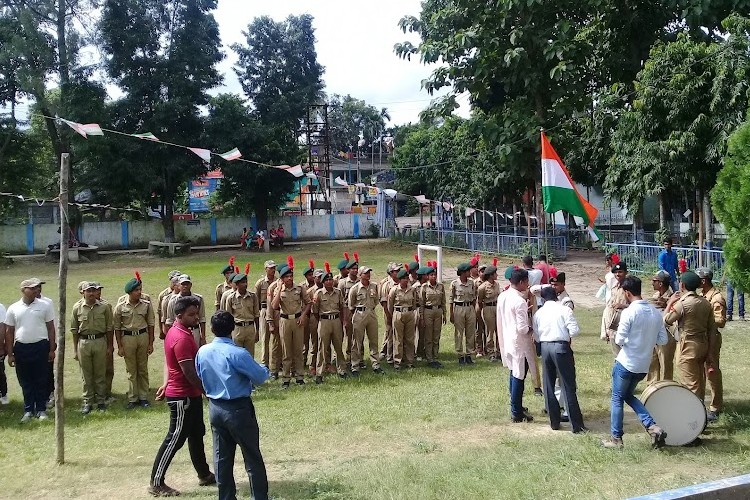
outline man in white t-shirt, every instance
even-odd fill
[[[5,333],[5,325],[4,323],[6,315],[6,309],[3,304],[0,303],[0,404],[7,405],[9,402],[7,394],[8,390],[7,383],[7,378],[5,372],[5,347],[4,343]]]
[[[15,366],[17,377],[23,393],[25,412],[21,422],[27,422],[36,415],[40,420],[47,420],[46,405],[49,396],[48,377],[48,363],[54,359],[56,346],[55,341],[54,311],[50,303],[37,299],[37,287],[41,284],[40,280],[34,278],[22,281],[20,287],[23,298],[8,308],[4,322],[6,326],[5,345],[9,366]]]
[[[46,405],[49,410],[54,406],[54,362],[50,361],[48,365],[48,376],[49,398]],[[51,299],[42,294],[42,287],[46,282],[39,280],[39,278],[30,278],[39,281],[39,285],[36,290],[37,294],[36,295],[38,300],[48,303],[52,309],[54,315],[54,305]],[[57,317],[53,320],[56,332],[58,326]]]

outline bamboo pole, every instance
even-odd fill
[[[64,372],[66,317],[66,292],[68,265],[68,246],[70,230],[68,216],[68,204],[69,194],[68,190],[70,163],[70,153],[62,153],[60,163],[60,190],[59,199],[61,215],[60,219],[61,235],[60,239],[59,280],[58,292],[59,296],[58,307],[59,328],[56,333],[57,339],[55,358],[55,375],[54,379],[55,385],[54,395],[55,399],[55,427],[56,449],[56,460],[58,464],[64,464],[65,459],[64,440]]]

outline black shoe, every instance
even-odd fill
[[[359,371],[355,370],[351,372],[352,377],[358,378],[360,375]]]
[[[270,380],[277,380],[279,378],[278,373],[271,373],[270,378]]]
[[[148,400],[147,400],[144,399],[139,401],[139,405],[143,408],[148,408],[151,406]]]
[[[285,390],[289,389],[290,385],[290,382],[288,381],[282,383],[282,389]]]
[[[708,411],[707,414],[707,422],[709,423],[713,423],[717,421],[718,421],[719,416],[719,412],[717,411]]]
[[[584,427],[578,429],[574,429],[571,431],[575,434],[584,434],[589,432],[588,428]]]
[[[97,410],[100,412],[104,412],[106,409],[106,405],[102,403],[101,403],[97,405]]]
[[[323,377],[321,376],[316,376],[315,379],[315,384],[319,385],[323,383]]]
[[[216,479],[214,474],[213,473],[209,473],[208,475],[202,478],[199,478],[199,486],[207,486],[216,484]]]
[[[428,363],[428,365],[429,367],[434,368],[436,369],[441,367],[439,363],[435,361],[432,361]]]
[[[297,379],[296,382],[297,385],[305,385],[305,383],[304,379]]]
[[[394,370],[399,371],[401,371],[402,368],[401,365],[397,364],[394,364]]]
[[[345,379],[349,378],[349,377],[348,373],[339,373],[338,375],[340,379]]]
[[[360,361],[359,368],[362,370],[366,370],[367,367],[366,362],[362,361],[361,363]]]
[[[473,359],[472,359],[470,355],[467,355],[466,358],[466,364],[473,364],[475,363]]]
[[[465,356],[461,356],[458,359],[459,366],[460,365],[466,364],[466,358]]]
[[[378,367],[378,368],[373,369],[373,372],[377,374],[381,374],[381,375],[385,374],[384,370],[382,368]]]
[[[560,430],[560,426],[559,424],[557,425],[550,424],[551,429],[555,431]]]
[[[88,415],[92,410],[92,406],[88,404],[84,404],[82,407],[81,411],[82,415]]]
[[[394,365],[394,361],[392,360],[387,360],[387,364],[388,364],[392,366]]]
[[[528,422],[532,422],[533,418],[528,412],[524,411],[521,416],[515,417],[511,416],[511,422],[515,423]]]
[[[540,388],[535,388],[534,391],[534,395],[536,396],[540,396],[540,397],[544,395],[542,389]]]
[[[139,404],[136,402],[131,402],[133,401],[127,403],[126,409],[131,410],[135,408]]]
[[[440,362],[439,361],[435,361],[436,367],[439,368],[443,368],[444,365]]]
[[[561,415],[560,418],[560,422],[562,422],[566,423],[570,422],[570,419],[568,415]]]

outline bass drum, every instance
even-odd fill
[[[704,403],[686,387],[674,381],[664,380],[649,385],[642,393],[640,399],[656,422],[667,433],[666,444],[672,446],[682,446],[693,442],[705,429],[707,422],[707,416]]]

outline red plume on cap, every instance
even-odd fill
[[[292,256],[290,255],[288,256],[287,257],[287,264],[290,269],[293,269],[294,267],[294,261]]]
[[[357,252],[353,252],[355,253],[353,254],[355,262],[359,263],[359,256]]]
[[[481,254],[478,252],[476,253],[475,254],[476,263],[478,263],[479,262],[481,258]]]
[[[313,260],[309,260],[308,262],[310,270],[314,270],[315,264],[314,266],[314,262]]]
[[[498,260],[497,258],[493,258],[492,264],[495,268],[496,266],[497,268]]]
[[[404,269],[408,270],[409,269],[409,265],[408,263],[404,263]]]
[[[345,260],[350,260],[350,257],[348,252],[344,252],[343,255]]]
[[[419,263],[419,258],[418,254],[414,254],[414,261],[418,263]]]
[[[329,274],[331,273],[330,266],[329,262],[326,261],[324,264],[325,271],[328,275]]]
[[[135,271],[135,276],[136,280],[140,283],[142,283],[142,281],[140,273],[137,271]]]
[[[245,275],[249,275],[250,267],[251,264],[248,262],[245,267],[244,272]]]
[[[478,264],[479,258],[478,260],[478,256],[474,256],[470,261],[470,264],[472,267]]]
[[[231,256],[229,259],[229,266],[232,267],[234,266],[235,260],[235,256]]]
[[[235,274],[239,274],[239,267],[237,266],[234,267],[235,273]]]
[[[616,265],[616,264],[620,263],[620,259],[618,254],[612,254],[611,259],[612,263]]]
[[[684,259],[679,259],[678,262],[678,268],[680,273],[684,273],[688,271],[687,261]]]

